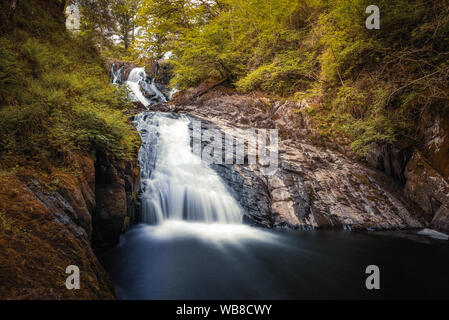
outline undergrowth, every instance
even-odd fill
[[[125,92],[110,85],[102,61],[89,38],[70,34],[66,30],[59,16],[52,16],[41,1],[20,2],[14,18],[14,27],[9,30],[3,29],[0,38],[0,159],[4,167],[10,167],[25,163],[43,166],[47,163],[69,166],[71,162],[70,156],[72,152],[92,153],[100,152],[116,159],[134,158],[139,143],[137,134],[128,123],[128,117],[123,113],[130,105]]]

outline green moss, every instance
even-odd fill
[[[93,153],[99,152],[118,159],[135,157],[139,142],[138,135],[129,123],[125,110],[132,105],[123,91],[109,85],[106,72],[102,67],[103,62],[88,39],[68,34],[55,17],[48,17],[48,22],[41,21],[43,25],[33,30],[27,23],[0,37],[0,160],[11,168],[19,157],[21,162],[52,163],[70,164],[70,155],[72,151]],[[21,21],[22,15],[30,9],[26,3],[19,2],[16,20]],[[46,16],[45,5],[36,6],[34,14]],[[46,34],[39,33],[45,27],[49,27]]]

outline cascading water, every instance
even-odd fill
[[[137,116],[134,122],[142,137],[142,145],[140,150],[142,223],[133,227],[122,237],[118,246],[103,255],[102,261],[113,279],[117,297],[123,299],[285,299],[373,298],[371,291],[365,289],[361,266],[368,266],[374,261],[390,272],[390,277],[383,277],[383,286],[390,289],[376,292],[376,298],[404,297],[403,292],[408,292],[411,298],[422,296],[422,291],[430,292],[436,297],[447,297],[449,254],[438,255],[425,244],[417,249],[416,243],[404,239],[345,232],[277,232],[258,229],[242,224],[242,210],[215,172],[191,151],[189,117],[153,112],[146,112]],[[136,98],[147,106],[154,101],[147,98],[149,88],[153,90],[142,68],[136,68],[131,73],[127,82]],[[413,265],[417,268],[397,268],[397,256],[401,256],[405,265]],[[416,270],[423,270],[424,277],[416,278]],[[447,252],[447,245],[443,244],[437,250]],[[413,259],[419,249],[422,259]],[[433,284],[433,290],[428,290],[429,281]]]
[[[141,169],[141,182],[142,222],[150,224],[158,224],[166,220],[181,220],[224,223],[241,223],[242,217],[242,212],[236,201],[230,194],[216,173],[202,162],[200,158],[192,153],[190,145],[189,120],[185,115],[178,118],[165,114],[157,113],[142,113],[135,120],[136,127],[141,132],[142,144],[139,157],[139,162]]]
[[[131,70],[125,85],[127,85],[131,92],[131,99],[134,101],[139,101],[146,107],[156,102],[167,102],[167,100],[157,87],[153,79],[149,79],[146,73],[144,68],[135,68]]]
[[[114,63],[111,67],[110,75],[111,77],[111,83],[114,84],[121,85],[122,83],[122,78],[123,66],[121,66],[117,71],[115,66]]]
[[[199,157],[193,154],[190,148],[189,119],[184,116],[177,118],[166,114],[156,113],[142,113],[135,118],[135,124],[141,135],[142,145],[139,155],[139,164],[141,168],[141,180],[142,222],[150,224],[158,224],[166,220],[178,220],[227,223],[240,223],[242,219],[242,213],[240,207],[225,187],[216,173],[201,161]],[[130,96],[132,100],[139,101],[146,107],[155,102],[167,102],[166,98],[158,89],[153,79],[149,80],[144,68],[135,68],[130,71],[126,84],[131,91]],[[111,83],[121,85],[123,66],[118,69],[112,64],[111,71]]]

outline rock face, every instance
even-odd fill
[[[407,165],[405,172],[407,180],[405,187],[405,192],[408,197],[413,200],[423,209],[431,223],[431,227],[435,229],[447,232],[449,229],[449,183],[432,167],[418,150],[415,150],[411,160]]]
[[[432,228],[449,233],[448,213],[449,201],[449,191],[447,187],[449,179],[449,114],[445,107],[432,105],[421,113],[421,117],[417,122],[417,133],[416,142],[403,140],[394,144],[378,145],[374,147],[371,154],[367,159],[371,165],[383,171],[401,183],[405,195],[412,201],[418,204],[423,211],[423,215]]]
[[[59,182],[56,190],[52,192],[42,191],[45,189],[36,179],[31,179],[27,185],[28,189],[35,195],[40,202],[54,214],[57,221],[67,227],[75,236],[90,239],[92,235],[92,217],[91,213],[96,205],[95,196],[95,177],[94,162],[90,157],[73,154],[72,158],[77,171],[76,175],[58,172],[55,177]]]
[[[449,181],[449,111],[447,106],[436,107],[430,108],[423,113],[418,124],[418,139],[419,143],[418,147],[422,154],[433,168],[447,181]]]
[[[444,232],[449,232],[449,112],[446,106],[434,106],[423,113],[418,126],[418,135],[419,145],[414,151],[411,161],[407,164],[406,173],[408,179],[405,188],[406,193],[412,200],[417,202],[431,218],[431,227]]]
[[[279,148],[279,168],[275,175],[262,175],[262,165],[213,165],[216,170],[227,184],[246,212],[246,218],[248,222],[268,227],[312,228],[339,228],[382,229],[420,228],[428,224],[424,212],[407,199],[400,191],[401,185],[383,173],[368,168],[349,159],[340,153],[330,148],[310,129],[309,120],[296,111],[306,106],[302,103],[273,100],[253,95],[238,95],[226,88],[218,87],[204,93],[202,88],[191,90],[179,95],[170,104],[153,106],[153,110],[186,113],[213,125],[223,132],[238,128],[243,129],[250,127],[262,129],[278,128],[280,137]]]
[[[387,174],[396,180],[402,185],[405,185],[406,181],[405,173],[405,169],[413,153],[413,147],[410,141],[404,141],[394,144],[377,144],[372,148],[371,153],[366,159],[369,164]]]
[[[133,188],[137,185],[138,171],[128,162],[112,163],[103,157],[94,161],[91,156],[71,154],[73,172],[54,168],[47,178],[43,177],[33,178],[38,174],[30,169],[20,174],[10,172],[0,171],[0,281],[0,299],[114,299],[113,287],[108,276],[103,269],[93,251],[92,242],[98,248],[116,244],[120,234],[135,215],[133,209]],[[68,276],[65,272],[68,265],[77,265],[80,270],[81,290],[67,290],[65,283]]]
[[[94,247],[99,249],[111,247],[118,244],[121,233],[125,231],[129,227],[131,223],[135,222],[137,217],[137,204],[135,195],[138,184],[139,171],[138,168],[128,161],[123,161],[112,163],[103,155],[97,155],[97,160],[95,166],[96,206],[93,211],[93,230],[94,228],[93,243]]]
[[[217,170],[232,189],[246,211],[248,219],[267,227],[316,228],[388,229],[405,228],[419,228],[424,224],[414,213],[414,208],[408,205],[404,197],[394,192],[391,187],[380,181],[382,177],[328,150],[319,150],[311,145],[303,144],[291,146],[281,143],[280,168],[274,176],[263,176],[258,167],[245,167],[236,165],[228,166],[216,166]]]

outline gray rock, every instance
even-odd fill
[[[212,165],[228,186],[245,211],[246,221],[261,226],[273,228],[303,228],[395,229],[422,228],[426,223],[420,216],[420,209],[412,204],[397,190],[400,189],[390,177],[377,171],[372,170],[347,158],[338,152],[322,146],[313,144],[312,139],[302,136],[305,130],[297,131],[291,126],[300,121],[294,110],[302,105],[289,102],[277,105],[264,119],[260,112],[253,110],[249,102],[233,103],[235,97],[227,101],[222,96],[220,101],[213,100],[200,106],[184,105],[171,105],[159,106],[164,111],[174,111],[191,115],[203,121],[203,125],[212,126],[224,132],[237,128],[247,128],[240,119],[251,119],[247,122],[271,128],[278,128],[283,125],[285,130],[289,130],[286,138],[279,143],[279,168],[276,174],[272,176],[262,175],[262,165]],[[280,119],[279,125],[274,119]]]

